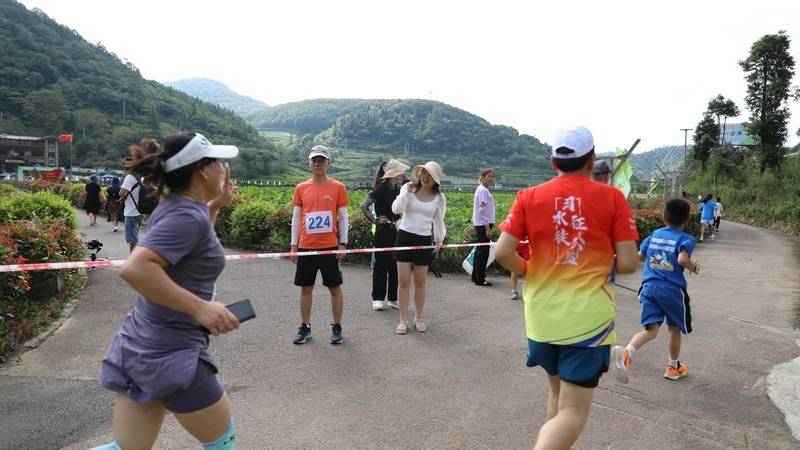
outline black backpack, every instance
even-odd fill
[[[142,184],[138,180],[131,190],[132,191],[139,187],[138,195],[139,201],[137,202],[135,198],[131,196],[134,205],[140,214],[151,214],[158,205],[159,201],[157,197],[157,193],[155,189],[146,184]]]

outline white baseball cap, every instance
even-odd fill
[[[182,149],[165,161],[165,171],[170,172],[198,161],[204,158],[217,158],[228,159],[236,157],[240,151],[236,146],[230,145],[213,145],[206,137],[201,134],[197,133]]]
[[[573,159],[582,157],[591,152],[595,148],[593,137],[590,131],[581,125],[570,129],[561,129],[557,131],[552,147],[552,157],[562,159]]]

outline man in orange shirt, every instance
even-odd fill
[[[345,185],[326,175],[331,163],[331,152],[326,146],[318,145],[312,148],[308,158],[312,178],[301,183],[296,186],[292,203],[294,207],[291,228],[291,252],[318,250],[343,250],[348,242],[348,215],[347,208],[349,201]],[[297,264],[294,284],[301,287],[300,302],[302,324],[293,340],[294,344],[302,344],[311,338],[311,311],[314,287],[317,271],[321,272],[324,286],[330,290],[333,317],[330,343],[336,345],[343,341],[341,319],[343,310],[342,275],[338,263],[344,255],[318,255],[295,257],[291,259]]]
[[[549,391],[546,422],[539,431],[536,449],[570,448],[578,438],[587,420],[594,388],[609,367],[610,345],[615,344],[615,286],[610,277],[615,264],[618,273],[632,273],[637,267],[637,230],[625,196],[617,188],[592,181],[590,177],[595,161],[593,136],[585,127],[578,127],[557,132],[550,162],[559,175],[548,182],[519,191],[506,219],[499,226],[502,232],[495,249],[497,261],[511,271],[525,277],[525,288],[523,294],[528,350],[528,367],[540,366],[548,373]],[[529,239],[530,258],[527,262],[515,252],[518,241]]]

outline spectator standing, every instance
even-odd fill
[[[380,165],[373,183],[373,190],[361,204],[361,209],[366,219],[375,226],[374,239],[374,248],[384,248],[393,246],[397,237],[397,223],[401,217],[391,210],[391,205],[397,197],[401,186],[405,179],[405,172],[410,167],[406,165],[392,158]],[[374,311],[382,311],[388,306],[399,310],[397,299],[398,276],[397,271],[397,264],[393,257],[393,252],[374,252],[374,263],[372,277],[372,307]],[[370,209],[374,204],[375,214]]]
[[[291,252],[298,252],[318,250],[344,250],[348,242],[349,221],[347,208],[349,201],[345,185],[326,174],[331,164],[331,153],[329,147],[318,145],[312,148],[308,157],[309,167],[312,177],[296,186],[292,201],[293,211],[291,230]],[[297,264],[295,275],[294,284],[300,288],[300,312],[302,322],[293,340],[294,344],[304,344],[311,338],[311,311],[317,271],[321,272],[323,283],[328,289],[331,297],[332,320],[330,343],[336,345],[343,343],[343,335],[341,323],[344,302],[342,289],[343,279],[339,264],[344,254],[296,256],[291,259]]]
[[[490,243],[493,232],[495,223],[495,201],[489,187],[494,184],[496,173],[495,169],[491,168],[483,168],[480,173],[479,183],[474,194],[473,204],[472,221],[474,227],[477,243]],[[492,286],[492,283],[486,281],[486,268],[490,250],[489,245],[475,246],[475,251],[471,279],[477,286]]]
[[[441,166],[432,160],[423,165],[413,167],[412,174],[418,181],[404,184],[392,205],[392,211],[402,216],[395,246],[430,246],[432,241],[438,248],[407,251],[395,251],[394,256],[398,264],[398,295],[400,319],[395,332],[403,336],[408,331],[408,308],[410,297],[410,288],[413,276],[415,311],[414,327],[417,332],[425,332],[427,328],[423,320],[424,307],[426,300],[426,286],[428,267],[440,251],[446,232],[444,219],[446,211],[446,198],[439,189],[442,176]]]

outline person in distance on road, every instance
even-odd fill
[[[230,178],[230,169],[218,159],[234,158],[238,153],[237,147],[212,145],[203,135],[189,133],[167,137],[162,148],[153,138],[131,147],[130,173],[154,183],[160,194],[166,186],[170,192],[151,215],[147,233],[134,249],[119,274],[138,294],[135,307],[125,318],[118,334],[112,341],[102,362],[100,385],[117,393],[112,426],[114,442],[97,448],[111,450],[153,448],[167,411],[208,450],[233,450],[235,429],[231,414],[231,404],[216,376],[217,368],[208,350],[208,332],[215,336],[238,329],[239,321],[223,304],[214,301],[216,280],[225,267],[225,254],[212,226],[219,209],[233,199],[235,187]]]
[[[600,160],[596,162],[596,163],[592,172],[592,179],[603,184],[608,184],[610,178],[611,170],[608,164],[605,160]]]

